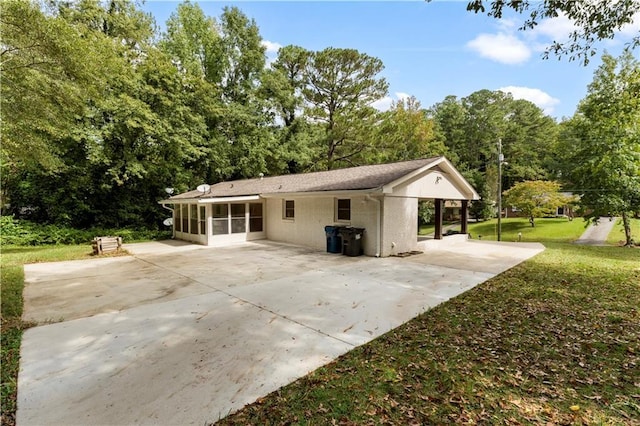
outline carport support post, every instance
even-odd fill
[[[443,238],[443,199],[435,199],[435,229],[434,238],[439,240]]]
[[[468,232],[468,200],[462,200],[461,203],[461,228],[460,232],[463,234],[467,234]]]

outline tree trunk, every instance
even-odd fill
[[[532,227],[535,227],[535,223],[534,218],[533,216],[530,216],[529,221]]]
[[[632,240],[630,223],[628,214],[627,212],[623,212],[622,214],[623,224],[625,235],[626,240],[625,245],[629,247],[633,245],[633,240]]]

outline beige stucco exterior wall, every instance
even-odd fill
[[[367,201],[363,195],[353,196],[344,195],[337,197],[302,197],[270,198],[266,199],[266,236],[269,240],[289,243],[313,248],[322,251],[326,251],[326,235],[323,227],[330,225],[351,226],[365,229],[363,247],[365,255],[372,256],[376,255],[376,226],[377,202]],[[338,198],[351,198],[351,222],[335,222],[335,203]],[[285,199],[295,201],[295,216],[293,220],[283,218],[283,203]]]
[[[405,183],[393,189],[393,195],[428,199],[460,200],[469,198],[469,194],[465,195],[460,189],[453,184],[449,178],[442,172],[434,170],[421,177]]]
[[[417,250],[418,220],[418,199],[409,197],[385,196],[383,202],[383,218],[382,222],[383,232],[383,237],[381,243],[381,256],[385,257],[396,254],[410,251]]]

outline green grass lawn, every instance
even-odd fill
[[[625,241],[625,236],[622,221],[622,219],[618,219],[618,221],[609,235],[607,239],[607,243],[614,245],[623,245]],[[640,219],[631,219],[631,232],[632,238],[636,243],[636,244],[640,243]]]
[[[523,242],[570,242],[576,240],[586,229],[586,222],[581,218],[576,218],[571,221],[565,218],[539,218],[535,219],[535,227],[532,228],[527,218],[506,218],[502,220],[502,241],[518,241],[519,237],[518,234],[521,233]],[[468,229],[473,239],[477,239],[481,236],[481,240],[497,240],[497,218],[483,222],[469,224]]]
[[[535,424],[566,424],[639,425],[640,418],[640,250],[614,247],[586,247],[563,243],[547,243],[547,250],[526,262],[433,309],[392,331],[222,420],[220,424],[501,424],[512,425]]]
[[[16,397],[20,350],[22,332],[31,325],[21,322],[23,304],[22,292],[24,285],[24,264],[29,263],[58,261],[88,258],[92,257],[92,249],[90,245],[75,245],[71,246],[39,246],[35,247],[3,246],[0,253],[0,290],[2,295],[1,302],[1,365],[0,369],[1,381],[1,399],[2,425],[15,425]]]
[[[434,234],[435,232],[435,224],[428,224],[424,225],[419,225],[418,234],[419,235],[425,235]],[[444,221],[443,224],[443,228],[447,229],[450,225],[456,225],[454,230],[459,230],[459,221],[457,222]]]

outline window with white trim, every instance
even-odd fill
[[[250,203],[249,206],[249,232],[263,232],[263,207],[262,203]]]
[[[347,222],[351,220],[351,199],[337,199],[335,206],[336,211],[335,212],[335,220],[340,221]]]
[[[283,218],[293,220],[295,217],[295,205],[294,200],[284,200],[283,207]]]

